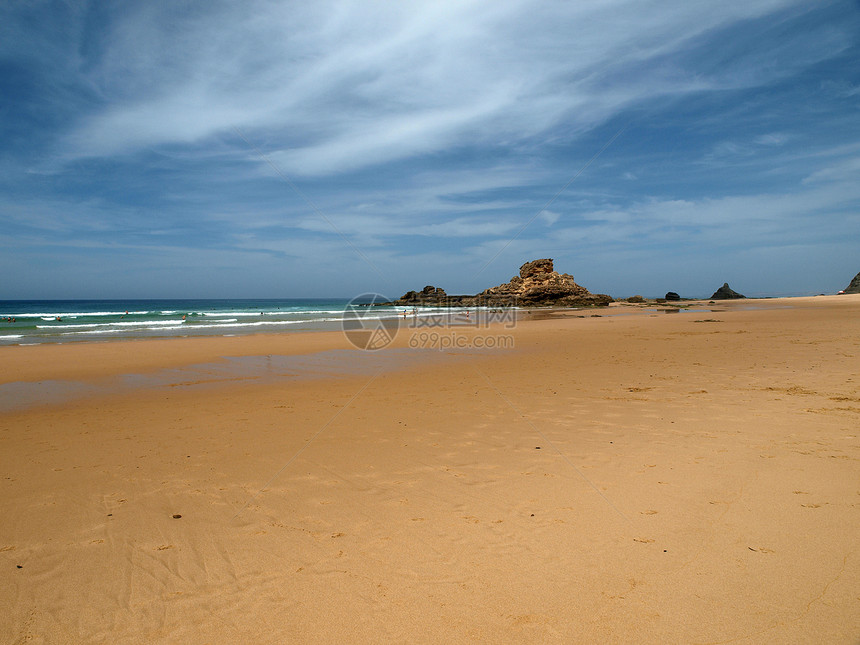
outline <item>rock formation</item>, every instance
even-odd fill
[[[605,306],[614,300],[610,296],[603,294],[593,294],[583,287],[575,283],[573,276],[566,273],[560,274],[554,270],[553,259],[539,259],[523,264],[520,268],[519,275],[512,278],[510,282],[486,290],[475,296],[476,301],[490,305],[517,304],[523,306],[548,305],[559,306],[579,306],[590,305]]]
[[[399,305],[498,306],[605,306],[614,300],[610,296],[603,294],[592,294],[586,288],[576,284],[572,276],[566,273],[560,274],[554,270],[552,259],[540,259],[523,264],[520,268],[519,275],[513,277],[510,282],[486,290],[474,296],[447,295],[443,289],[427,285],[421,292],[411,291],[392,304]]]
[[[853,293],[860,293],[860,273],[858,273],[851,281],[849,285],[841,292],[846,294]]]
[[[678,293],[670,291],[666,293],[664,299],[668,301],[678,301],[681,299]]]
[[[403,304],[416,306],[419,305],[443,305],[447,304],[449,297],[443,289],[428,285],[420,292],[410,291],[400,298],[397,304]]]
[[[718,290],[714,292],[710,299],[716,300],[727,299],[738,299],[745,298],[745,296],[741,294],[736,292],[729,287],[728,283],[724,283]]]

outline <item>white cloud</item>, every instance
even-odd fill
[[[33,249],[127,250],[142,270],[163,253],[187,267],[181,255],[224,269],[228,264],[255,286],[283,266],[299,272],[373,275],[353,246],[404,281],[425,272],[462,278],[464,265],[476,272],[530,222],[482,275],[468,275],[476,290],[508,277],[525,259],[542,256],[585,258],[604,269],[637,273],[646,249],[663,258],[695,248],[787,248],[858,230],[858,144],[850,138],[852,84],[828,80],[809,105],[779,101],[819,89],[799,69],[839,75],[845,57],[812,69],[811,65],[843,51],[851,23],[822,26],[837,8],[812,8],[799,0],[751,0],[741,3],[597,0],[563,3],[476,0],[397,3],[341,0],[301,3],[254,0],[246,4],[130,2],[94,13],[111,19],[87,27],[84,10],[72,10],[67,29],[55,17],[5,26],[0,13],[1,50],[38,79],[39,113],[24,90],[12,97],[22,124],[53,121],[1,144],[5,197],[0,206],[7,256]],[[542,213],[542,207],[605,142],[593,128],[614,120],[631,124],[598,161]],[[295,193],[297,187],[313,201],[323,216]],[[284,184],[267,161],[291,179]],[[580,261],[562,270],[582,271]]]
[[[547,226],[552,226],[560,217],[559,213],[548,210],[544,210],[540,212],[539,218],[545,222]]]
[[[790,137],[784,133],[775,132],[773,133],[769,133],[758,136],[753,139],[753,143],[763,146],[779,146],[783,145],[788,141]]]
[[[635,100],[732,84],[732,79],[692,75],[664,62],[668,55],[690,45],[698,35],[731,22],[755,17],[793,3],[773,0],[694,6],[665,1],[644,5],[628,0],[550,4],[497,0],[493,2],[426,2],[403,5],[369,2],[327,2],[283,5],[261,2],[178,17],[173,5],[146,4],[108,27],[104,54],[84,72],[103,97],[106,106],[77,123],[65,140],[67,157],[117,155],[149,147],[200,142],[217,135],[233,136],[233,127],[244,130],[292,174],[323,175],[476,143],[523,143],[562,122],[571,134],[604,121]],[[607,86],[606,80],[636,74]],[[738,75],[739,82],[749,82],[745,72]]]
[[[737,195],[711,199],[683,200],[649,200],[612,210],[601,210],[583,213],[577,226],[559,229],[553,232],[553,239],[583,248],[592,245],[623,245],[634,249],[638,245],[657,243],[671,248],[673,243],[687,245],[704,243],[745,248],[760,246],[813,243],[820,238],[838,238],[843,234],[839,231],[856,229],[860,216],[853,207],[860,198],[860,184],[844,182],[801,190],[788,194]]]
[[[802,181],[804,184],[827,183],[844,181],[854,183],[860,183],[860,156],[841,160],[825,168],[820,169],[812,173]]]
[[[381,117],[369,128],[362,131],[351,129],[316,145],[275,153],[270,156],[275,163],[290,173],[309,175],[327,174],[337,171],[351,170],[378,163],[392,161],[418,154],[428,154],[444,148],[452,148],[458,145],[456,134],[465,129],[472,123],[497,109],[498,102],[490,97],[484,101],[457,109],[429,111],[421,110],[392,118]]]

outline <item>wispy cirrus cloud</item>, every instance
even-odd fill
[[[635,102],[655,97],[756,83],[784,72],[748,56],[705,72],[687,67],[677,54],[696,51],[699,39],[737,20],[750,20],[794,3],[768,0],[708,7],[644,6],[631,2],[587,2],[569,6],[537,6],[525,2],[417,3],[405,10],[364,3],[315,3],[312,8],[255,3],[251,8],[217,4],[209,11],[177,16],[169,3],[141,6],[109,23],[101,39],[100,56],[80,62],[80,72],[105,101],[76,122],[65,138],[68,157],[123,154],[154,146],[182,145],[226,135],[236,126],[262,135],[267,148],[288,173],[327,174],[452,148],[503,140],[524,144],[562,122],[574,131],[593,126]],[[808,46],[800,48],[801,65],[825,54]]]
[[[348,271],[360,283],[364,255],[407,288],[424,282],[424,271],[454,281],[475,273],[502,248],[506,249],[480,279],[504,278],[530,255],[552,255],[575,264],[588,261],[609,275],[638,274],[645,249],[663,259],[685,247],[706,245],[715,259],[767,247],[769,266],[779,266],[777,249],[805,243],[834,262],[829,230],[858,233],[856,177],[860,138],[856,121],[860,11],[848,0],[812,5],[795,0],[764,0],[706,4],[623,0],[544,3],[522,0],[392,3],[333,0],[311,3],[67,3],[47,2],[0,6],[0,89],[9,102],[0,125],[0,216],[7,250],[38,255],[37,273],[54,263],[73,276],[72,250],[53,256],[38,249],[123,249],[140,285],[147,283],[145,266],[166,254],[201,286],[206,277],[192,263],[219,265],[219,252],[235,270],[229,284],[268,285],[279,265],[315,276],[303,296],[341,284],[327,276]],[[704,264],[685,270],[692,281],[712,270]],[[151,288],[173,289],[174,283],[161,277]],[[617,264],[602,260],[599,249],[610,250]],[[592,165],[587,163],[610,140],[612,144]],[[540,209],[565,186],[549,211]]]

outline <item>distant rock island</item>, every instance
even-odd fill
[[[860,293],[860,273],[858,273],[851,281],[849,285],[841,292],[847,294]]]
[[[724,283],[711,297],[712,300],[731,299],[742,299],[747,297],[736,292],[729,287],[728,283]]]
[[[404,306],[562,306],[568,307],[585,306],[607,306],[614,300],[607,294],[593,294],[584,287],[575,282],[573,276],[566,273],[560,274],[554,270],[553,259],[538,259],[524,264],[520,267],[519,275],[512,277],[509,282],[488,289],[476,295],[448,295],[443,289],[428,285],[421,291],[409,291],[398,300],[388,304]]]

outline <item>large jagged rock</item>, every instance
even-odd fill
[[[849,285],[841,292],[847,294],[856,293],[860,293],[860,273],[858,273],[851,281]]]
[[[444,289],[428,285],[420,292],[410,291],[405,294],[399,299],[398,304],[411,305],[415,306],[422,305],[446,305],[449,298]]]
[[[541,279],[554,273],[553,259],[539,259],[533,261],[527,262],[520,267],[519,273],[519,277],[523,279],[532,278]]]
[[[520,268],[519,275],[513,277],[510,282],[486,290],[474,296],[462,295],[447,295],[443,289],[427,285],[421,292],[410,291],[398,300],[387,304],[413,306],[424,305],[473,306],[605,306],[614,300],[606,294],[593,294],[583,287],[575,283],[572,275],[560,274],[554,270],[552,259],[539,259],[523,264]]]
[[[728,283],[724,283],[718,290],[714,292],[710,299],[714,300],[731,299],[738,299],[747,298],[741,294],[736,292],[729,287]]]
[[[566,273],[560,274],[554,270],[553,259],[539,259],[523,264],[520,268],[519,275],[512,278],[510,282],[486,290],[475,296],[476,301],[490,305],[498,305],[517,304],[523,306],[605,306],[614,300],[610,296],[603,294],[593,294],[584,287],[576,283],[571,275]]]

